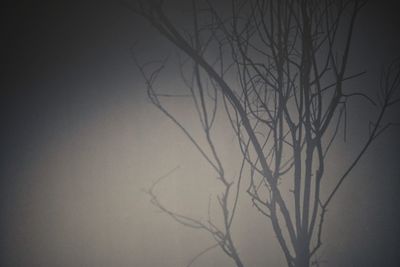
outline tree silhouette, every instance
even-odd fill
[[[397,59],[384,70],[376,98],[346,88],[346,81],[360,77],[364,72],[348,73],[349,58],[354,27],[357,16],[366,1],[355,0],[232,0],[221,9],[209,0],[198,1],[192,0],[191,5],[191,21],[181,28],[175,25],[165,11],[163,1],[136,1],[124,4],[151,24],[158,32],[182,52],[179,63],[180,75],[187,88],[187,93],[178,95],[161,93],[154,87],[157,76],[165,66],[165,61],[142,64],[135,58],[138,67],[146,81],[148,96],[152,103],[168,117],[187,137],[214,170],[224,189],[218,197],[217,207],[222,218],[222,224],[210,215],[206,222],[172,211],[162,204],[153,190],[159,180],[148,190],[152,203],[182,225],[206,231],[214,238],[218,247],[239,267],[246,266],[239,254],[232,235],[232,223],[235,217],[241,181],[248,183],[247,193],[256,209],[270,222],[288,266],[304,267],[319,263],[311,260],[322,244],[322,232],[327,208],[343,183],[376,138],[393,124],[383,121],[387,110],[399,101],[400,65]],[[355,97],[363,98],[378,110],[376,117],[371,121],[367,140],[354,159],[343,173],[336,173],[334,186],[327,189],[327,194],[321,195],[321,182],[325,176],[325,162],[340,130],[347,131],[347,121],[346,112],[349,99]],[[213,137],[218,110],[224,111],[238,142],[242,160],[237,177],[227,177],[224,164]],[[202,146],[178,118],[171,113],[162,102],[165,97],[191,97],[207,144]],[[283,191],[282,182],[290,184],[290,195]]]

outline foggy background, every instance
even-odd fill
[[[160,198],[175,210],[200,217],[207,206],[208,195],[219,192],[211,169],[176,127],[152,105],[146,96],[144,83],[132,60],[130,48],[138,39],[137,51],[143,56],[161,56],[174,50],[145,23],[115,1],[19,1],[1,7],[1,41],[0,149],[0,266],[184,266],[199,252],[213,242],[208,235],[179,225],[151,205],[144,191],[158,178],[178,166],[177,171],[157,188]],[[375,142],[336,196],[328,211],[324,232],[324,244],[319,254],[324,266],[398,266],[400,241],[400,150],[399,129],[393,128]],[[355,85],[374,91],[383,64],[400,55],[399,18],[394,1],[371,1],[361,13],[356,28],[350,61],[352,69],[368,71]],[[284,260],[268,222],[251,209],[245,195],[241,200],[240,213],[234,232],[239,251],[249,266],[284,266]],[[355,102],[349,113],[350,126],[347,143],[338,146],[334,161],[327,163],[330,168],[344,168],[368,133],[366,117],[374,111],[364,102]],[[199,259],[194,266],[233,266],[232,262],[217,248]],[[189,102],[174,105],[174,111],[190,122],[194,116]],[[226,138],[222,132],[216,134],[224,153],[229,154],[236,143],[235,138]],[[174,88],[179,83],[173,71],[166,71],[163,87]],[[389,116],[400,122],[399,108]],[[179,11],[178,0],[173,3]]]

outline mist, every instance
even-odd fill
[[[44,2],[22,1],[2,8],[2,30],[5,47],[1,54],[1,167],[0,266],[186,266],[200,251],[213,244],[213,239],[202,232],[182,227],[152,204],[146,191],[157,179],[173,170],[155,189],[163,203],[175,211],[199,218],[206,218],[209,196],[216,196],[220,190],[215,173],[179,129],[151,104],[148,98],[144,81],[132,59],[131,47],[142,57],[162,57],[176,51],[146,23],[117,1]],[[371,148],[355,169],[330,206],[324,229],[324,244],[320,252],[321,266],[398,266],[400,199],[400,143],[398,126],[387,132]],[[351,68],[367,70],[367,74],[351,86],[365,87],[367,92],[379,84],[379,75],[382,67],[399,54],[400,40],[396,26],[400,25],[394,4],[389,1],[384,3],[371,2],[361,13],[355,32]],[[253,209],[251,202],[244,196],[239,199],[238,218],[234,227],[239,250],[249,266],[285,266],[285,261],[276,240],[270,224]],[[367,115],[375,111],[364,102],[355,100],[348,112],[351,123],[347,140],[334,148],[335,153],[327,164],[331,169],[342,168],[352,159],[365,139],[368,128]],[[238,150],[236,137],[228,135],[229,124],[218,114],[219,129],[214,135],[233,176],[237,170],[238,159],[234,155]],[[192,104],[184,99],[170,99],[168,105],[195,134],[199,127]],[[192,266],[235,266],[222,252],[216,248],[198,259]],[[173,67],[163,73],[160,82],[165,90],[178,91],[183,85]],[[390,118],[399,121],[399,108],[390,112]],[[173,3],[172,9],[179,10],[180,5]]]

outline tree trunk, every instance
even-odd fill
[[[299,240],[298,246],[296,251],[296,257],[294,261],[294,267],[310,267],[310,253],[308,241]]]
[[[295,260],[294,267],[310,267],[310,259],[308,254],[306,255],[299,255]]]

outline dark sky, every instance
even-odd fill
[[[140,189],[149,185],[148,179],[153,179],[181,161],[162,158],[181,153],[168,146],[160,148],[158,133],[164,125],[161,115],[154,111],[145,96],[143,82],[132,61],[130,48],[138,39],[140,52],[144,55],[171,49],[152,33],[150,27],[115,1],[15,1],[1,6],[0,109],[0,156],[0,266],[174,266],[185,263],[199,249],[194,246],[188,256],[175,256],[183,253],[180,249],[190,242],[191,232],[182,232],[171,223],[167,226],[151,221],[161,215],[147,212],[130,214],[129,208],[141,210],[143,205],[151,210],[145,197],[127,197],[139,194]],[[397,266],[399,261],[400,235],[400,151],[400,129],[393,129],[375,144],[347,187],[343,189],[327,225],[327,236],[332,238],[324,250],[330,266]],[[372,91],[382,66],[400,54],[400,18],[395,1],[371,1],[362,12],[355,33],[352,68],[368,71],[358,84]],[[158,239],[151,233],[159,231],[161,227],[169,227],[182,236],[176,243],[177,248],[167,252],[162,248],[169,247],[168,234]],[[353,120],[362,118],[366,106],[358,103],[354,108]],[[110,226],[114,221],[114,215],[117,224],[126,219],[128,223],[119,231]],[[398,108],[389,114],[392,119],[400,119]],[[165,128],[165,138],[177,134],[169,128]],[[83,209],[76,199],[81,199],[88,207]],[[151,149],[163,149],[157,157]],[[155,168],[149,172],[147,168],[152,160]],[[91,233],[86,239],[79,239],[82,233]],[[77,225],[72,226],[64,222],[69,220]],[[108,231],[108,236],[95,236]],[[137,234],[123,235],[131,230]],[[102,205],[102,195],[108,200]],[[100,181],[95,179],[102,170]],[[224,257],[218,254],[209,254],[214,257]],[[92,233],[91,226],[99,229]],[[114,244],[102,244],[108,240]],[[353,129],[357,134],[363,130]],[[90,183],[95,184],[91,190]]]

